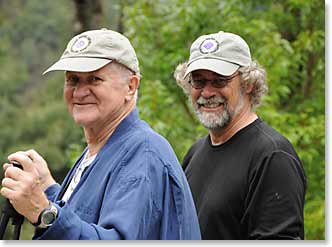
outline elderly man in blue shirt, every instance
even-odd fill
[[[18,212],[26,217],[36,228],[34,239],[70,239],[74,240],[93,239],[109,240],[128,239],[200,239],[200,232],[195,208],[189,187],[181,167],[169,143],[161,136],[152,130],[146,122],[140,120],[136,106],[137,92],[140,80],[139,66],[135,52],[128,39],[119,33],[105,29],[88,31],[78,35],[71,40],[61,58],[43,73],[58,70],[65,71],[64,98],[70,113],[77,124],[83,127],[87,146],[65,178],[61,185],[55,182],[44,159],[35,150],[19,151],[8,156],[9,161],[18,161],[23,167],[22,171],[9,162],[4,164],[5,176],[2,182],[1,194],[7,198]]]

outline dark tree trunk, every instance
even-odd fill
[[[74,0],[75,7],[76,11],[74,28],[74,32],[77,34],[88,30],[101,28],[102,16],[102,5],[100,0]]]

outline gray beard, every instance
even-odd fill
[[[210,112],[200,111],[197,102],[193,103],[191,99],[190,97],[190,99],[191,103],[194,109],[194,111],[197,116],[199,120],[203,125],[205,127],[210,130],[217,129],[223,129],[228,126],[229,122],[230,123],[234,116],[238,114],[244,103],[243,98],[241,98],[236,107],[233,111],[230,109],[227,103],[226,99],[224,99],[224,110],[221,112],[212,113]]]
[[[196,108],[194,110],[199,120],[203,125],[205,127],[208,129],[222,129],[228,125],[231,119],[231,115],[228,109],[227,110],[227,105],[224,105],[224,111],[223,111],[219,113],[214,113],[201,111]]]

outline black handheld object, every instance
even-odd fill
[[[2,210],[2,213],[0,223],[0,239],[3,240],[3,238],[9,219],[12,218],[12,223],[15,227],[14,228],[13,239],[15,240],[19,240],[21,225],[23,224],[24,218],[22,215],[17,212],[9,201],[8,199],[4,202],[4,206]],[[23,169],[22,165],[19,162],[15,161],[11,161],[11,164],[16,167]]]
[[[11,164],[14,164],[12,165],[23,170],[23,167],[19,162],[15,161],[11,161]]]

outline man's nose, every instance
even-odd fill
[[[210,82],[207,82],[203,88],[202,89],[201,95],[206,98],[209,98],[216,95],[218,89],[212,86]]]
[[[85,83],[79,83],[75,88],[73,94],[73,96],[79,98],[83,98],[88,95],[89,95],[90,91],[90,90],[89,86]]]

